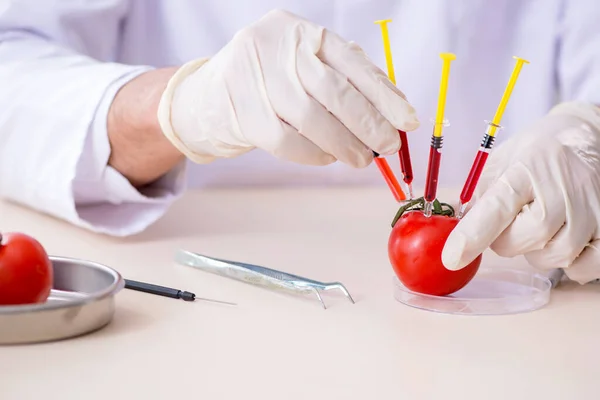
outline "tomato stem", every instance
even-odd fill
[[[406,212],[413,211],[423,211],[425,206],[425,201],[424,197],[420,197],[406,202],[402,207],[400,207],[393,220],[391,226],[394,227],[399,218]],[[442,203],[435,199],[433,203],[433,207],[432,214],[437,215],[441,215],[451,217],[455,217],[455,212],[454,208],[450,205],[446,203]]]

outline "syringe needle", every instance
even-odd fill
[[[458,214],[458,218],[462,218],[472,197],[490,152],[491,152],[494,143],[496,131],[502,128],[500,124],[501,119],[518,77],[524,63],[530,63],[526,60],[515,56],[513,58],[517,60],[510,78],[496,112],[492,121],[488,123],[488,127],[482,141],[460,195],[460,206]]]
[[[410,199],[413,199],[412,183],[413,179],[413,173],[408,141],[406,132],[399,130],[402,145],[398,154],[399,156],[401,171],[403,175],[403,179]],[[387,23],[391,22],[391,18],[386,20],[379,20],[374,22],[379,25],[380,25],[381,29],[388,76],[391,82],[396,85],[395,75],[392,56]]]
[[[237,303],[234,303],[226,301],[211,299],[206,298],[196,297],[197,300],[199,300],[211,302],[228,305],[235,306],[237,306]]]
[[[431,216],[433,203],[436,198],[440,163],[441,159],[441,150],[443,142],[442,129],[445,124],[444,115],[448,81],[451,61],[455,60],[456,56],[451,53],[441,53],[440,56],[443,61],[442,72],[436,117],[434,124],[434,129],[431,143],[424,198],[425,201],[424,210],[426,216]]]

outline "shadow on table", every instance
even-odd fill
[[[25,211],[37,220],[32,233],[37,234],[35,230],[46,231],[49,223],[56,235],[64,234],[69,235],[76,228],[81,234],[76,237],[80,241],[103,239],[111,242],[130,243],[140,243],[225,234],[273,233],[320,232],[327,228],[336,226],[341,221],[363,218],[375,224],[380,223],[373,215],[373,209],[363,207],[344,196],[344,192],[335,192],[329,193],[292,191],[288,192],[250,191],[241,195],[239,191],[222,190],[217,193],[213,192],[193,192],[174,202],[164,216],[140,233],[125,237],[112,236],[105,234],[96,234],[84,228],[77,228],[65,221],[39,211],[33,210],[8,200],[2,200],[3,210],[10,215],[13,210]],[[131,210],[124,207],[119,215],[107,207],[107,218],[118,219],[126,219]],[[87,210],[81,209],[82,216],[85,218]]]
[[[592,282],[582,285],[577,282],[563,279],[559,285],[552,290],[554,291],[563,293],[567,296],[572,296],[579,295],[583,293],[593,293],[600,294],[600,283],[596,282]]]
[[[204,233],[212,235],[226,232],[239,231],[245,231],[250,232],[260,229],[260,225],[245,223],[245,219],[241,216],[235,216],[239,211],[227,209],[210,204],[199,204],[195,207],[191,207],[188,202],[175,202],[164,216],[140,233],[124,238],[119,238],[118,241],[139,242],[149,242],[170,239],[184,238],[192,236],[202,236]]]
[[[165,215],[152,225],[142,232],[119,240],[129,242],[146,242],[204,236],[211,236],[223,234],[274,233],[280,232],[290,233],[309,230],[321,233],[325,227],[333,226],[336,218],[336,214],[343,214],[349,217],[357,213],[356,209],[340,207],[327,213],[323,212],[315,213],[315,209],[325,206],[309,201],[299,202],[292,204],[283,204],[272,207],[267,207],[256,199],[246,202],[242,199],[231,199],[221,203],[213,201],[203,201],[202,196],[196,196],[192,202],[188,199],[174,203]]]
[[[99,239],[114,242],[130,243],[135,242],[150,242],[194,236],[202,236],[204,232],[209,235],[237,232],[244,233],[258,232],[266,230],[270,222],[260,218],[253,210],[245,210],[243,206],[235,206],[219,204],[214,202],[203,202],[200,196],[196,197],[200,197],[198,203],[189,200],[175,202],[160,219],[140,233],[124,237],[92,232],[84,228],[76,227],[68,222],[49,214],[29,208],[9,200],[2,199],[0,202],[8,214],[13,210],[17,210],[33,217],[39,222],[35,225],[43,232],[49,224],[57,234],[71,235],[74,229],[79,231],[78,240],[90,239],[95,240]],[[38,235],[34,228],[27,233]]]
[[[128,335],[148,328],[157,319],[150,315],[145,315],[138,311],[117,304],[117,308],[113,320],[106,326],[85,336],[81,336],[82,340],[87,336],[94,339],[104,339],[108,336]]]

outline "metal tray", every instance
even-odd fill
[[[115,311],[115,304],[114,297],[124,286],[124,280],[118,272],[104,265],[84,260],[62,257],[51,256],[54,273],[54,284],[48,301],[42,304],[11,306],[0,306],[0,345],[46,342],[69,338],[85,334],[102,328],[111,322]]]

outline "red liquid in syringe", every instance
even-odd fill
[[[381,172],[396,201],[399,202],[406,200],[406,197],[394,175],[394,174],[386,160],[383,158],[375,157],[374,161]]]
[[[424,198],[427,202],[433,202],[436,198],[441,157],[441,148],[437,148],[432,145],[430,148],[429,160],[429,164],[427,172],[426,185],[425,189]]]
[[[489,153],[486,151],[479,150],[474,161],[462,191],[460,197],[461,204],[467,204],[471,199],[480,177],[488,157]]]
[[[401,167],[401,171],[403,174],[403,181],[408,185],[412,184],[413,178],[413,174],[408,143],[406,132],[402,131],[399,131],[400,136],[402,144],[399,153],[400,163]]]

